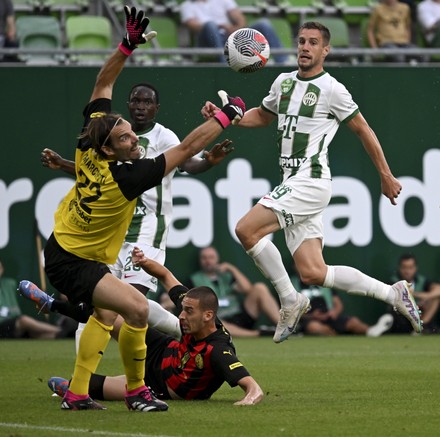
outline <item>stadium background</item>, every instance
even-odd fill
[[[440,88],[438,69],[430,67],[416,68],[344,67],[327,70],[346,85],[381,141],[393,173],[402,180],[409,191],[397,208],[388,207],[386,198],[381,200],[379,178],[361,144],[347,127],[341,127],[330,148],[330,158],[335,182],[343,191],[358,180],[367,188],[371,199],[371,208],[362,196],[352,208],[361,216],[365,214],[365,234],[369,234],[367,221],[372,220],[372,238],[362,243],[338,240],[338,230],[343,232],[353,226],[353,221],[344,217],[344,211],[337,214],[339,218],[326,228],[327,245],[324,252],[328,263],[353,265],[385,281],[389,279],[400,254],[407,251],[415,253],[425,274],[438,281],[440,222],[440,174],[436,169],[440,163],[438,119],[440,115],[438,99]],[[82,122],[81,112],[89,97],[99,67],[27,67],[0,68],[2,151],[0,182],[0,257],[5,265],[7,276],[39,282],[34,220],[38,218],[39,232],[45,240],[51,228],[53,211],[62,196],[72,184],[63,173],[47,170],[41,166],[39,156],[44,147],[54,148],[67,158],[73,159],[77,135]],[[177,176],[175,186],[176,217],[170,237],[166,264],[183,280],[197,267],[197,247],[209,244],[216,245],[223,258],[235,264],[253,280],[261,280],[262,276],[233,237],[233,223],[229,227],[227,222],[248,209],[248,197],[233,205],[224,198],[243,186],[223,186],[224,194],[217,183],[229,177],[235,166],[235,173],[249,170],[260,191],[278,183],[277,152],[275,142],[276,124],[268,128],[257,130],[228,129],[221,138],[232,138],[236,149],[224,164],[199,177]],[[182,138],[202,121],[200,109],[206,99],[217,101],[216,90],[225,89],[232,95],[241,95],[249,107],[259,104],[276,76],[287,68],[269,67],[253,75],[241,75],[224,68],[127,67],[122,73],[114,90],[114,109],[127,116],[126,104],[128,91],[133,84],[146,81],[155,85],[160,91],[161,108],[158,121],[174,130]],[[375,301],[343,296],[348,310],[372,322],[383,309],[382,304]],[[289,255],[285,249],[283,236],[280,232],[274,240],[281,249],[286,265],[290,264]],[[397,225],[392,238],[383,220],[393,223],[395,213],[399,223],[406,223],[406,228]],[[335,195],[331,203],[342,206],[357,200]],[[186,207],[197,213],[189,221],[185,216]],[[186,192],[197,198],[188,200]],[[254,193],[253,203],[260,196]]]

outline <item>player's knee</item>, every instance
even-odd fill
[[[243,245],[244,240],[246,240],[247,236],[246,228],[243,226],[242,221],[241,219],[237,224],[235,228],[235,233],[237,237]]]
[[[325,277],[325,272],[322,271],[322,269],[313,267],[304,270],[300,272],[300,278],[303,283],[307,285],[319,285],[319,286],[323,284]]]
[[[127,314],[124,318],[127,322],[129,324],[133,326],[142,327],[146,325],[148,319],[149,309],[148,301],[142,294],[140,299],[134,299],[131,303],[130,308]]]

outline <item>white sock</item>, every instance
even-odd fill
[[[372,297],[390,304],[393,304],[395,296],[391,286],[368,276],[356,269],[346,266],[328,266],[327,274],[323,286],[330,288],[336,288],[345,291],[350,294]]]
[[[297,292],[293,286],[288,274],[283,264],[281,256],[275,245],[268,238],[261,238],[252,248],[247,251],[247,254],[252,257],[256,265],[266,278],[271,282],[278,294],[280,301],[282,307],[288,306],[292,306],[296,300]]]
[[[171,313],[163,308],[160,304],[152,300],[148,299],[149,307],[148,325],[161,331],[172,336],[177,339],[180,339],[181,335],[180,325],[179,320],[176,316]]]

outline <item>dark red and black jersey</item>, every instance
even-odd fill
[[[218,320],[216,324],[218,329],[204,339],[196,341],[192,335],[182,335],[180,342],[162,334],[160,340],[157,335],[151,337],[152,342],[151,349],[148,343],[147,364],[149,368],[146,377],[146,382],[152,386],[160,397],[162,393],[166,398],[165,385],[172,389],[180,397],[187,400],[194,399],[200,400],[207,399],[226,381],[231,387],[235,387],[240,379],[250,375],[236,356],[235,348],[230,335]],[[176,286],[170,292],[170,297],[178,296],[180,302],[188,288],[182,286]]]
[[[250,375],[235,354],[235,350],[228,332],[221,325],[217,330],[204,339],[197,341],[190,335],[184,335],[180,341],[171,341],[164,353],[161,366],[163,378],[167,385],[179,396],[185,399],[208,399],[226,381],[232,387],[236,386],[240,379]]]

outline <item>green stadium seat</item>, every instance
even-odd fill
[[[25,15],[17,18],[16,23],[17,33],[17,37],[19,41],[20,48],[31,50],[34,49],[58,49],[62,47],[62,36],[59,22],[55,17],[49,16],[41,16]],[[63,58],[59,56],[47,54],[31,54],[27,55],[21,55],[22,59],[28,63],[57,63]]]
[[[293,48],[293,37],[291,25],[288,20],[284,18],[274,17],[269,19],[281,42],[285,48]]]
[[[334,0],[334,5],[340,13],[346,22],[350,25],[356,25],[360,26],[363,19],[367,17],[371,14],[371,11],[378,2],[377,0]]]
[[[330,30],[331,36],[331,46],[337,48],[347,48],[350,46],[349,31],[348,26],[344,19],[336,17],[324,16],[317,16],[309,18],[311,20],[319,22],[324,25]]]
[[[162,63],[166,62],[170,59],[170,55],[160,55],[156,56],[152,55],[150,47],[161,49],[175,48],[179,48],[179,41],[178,26],[176,22],[173,18],[165,16],[152,16],[147,32],[153,30],[157,32],[158,36],[145,46],[140,46],[135,53],[136,60],[145,63],[157,62]],[[172,55],[171,60],[177,60],[182,57],[178,55]]]
[[[112,38],[111,23],[106,17],[98,16],[72,16],[67,18],[66,23],[66,29],[67,47],[70,49],[112,49]],[[81,54],[70,59],[80,63],[102,63],[108,55],[96,54],[98,55],[88,54]]]
[[[323,0],[278,0],[278,5],[283,14],[285,14],[288,20],[291,24],[295,24],[304,22],[306,16],[311,17],[318,14],[323,10],[325,5]]]
[[[90,2],[86,0],[39,0],[44,6],[45,10],[51,15],[55,16],[61,22],[61,27],[64,31],[67,19],[72,16],[77,16],[83,14],[88,10]]]

